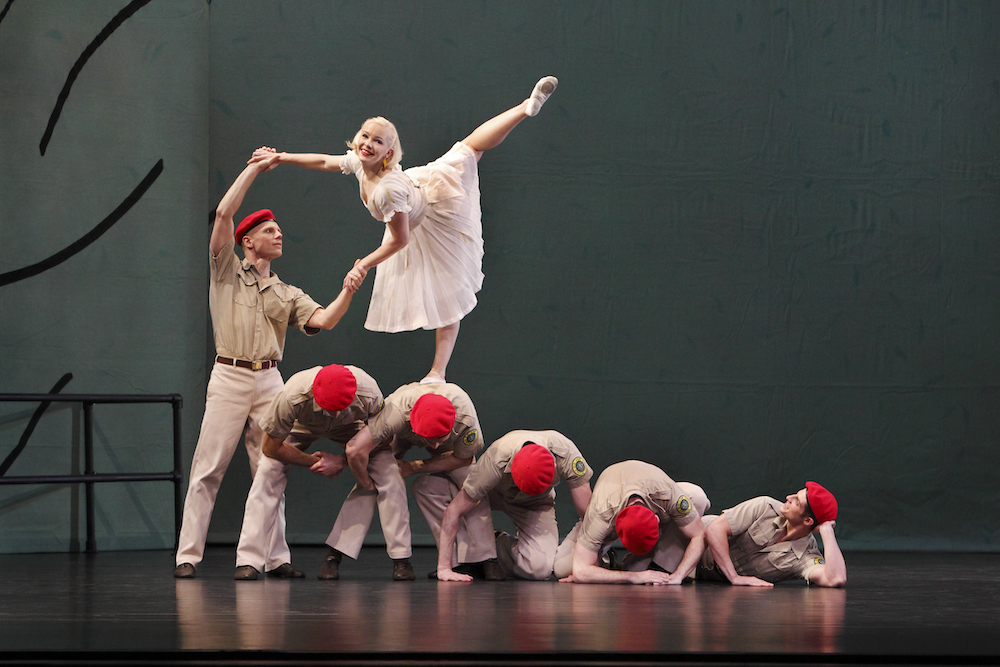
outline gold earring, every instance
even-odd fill
[[[388,158],[383,158],[383,168],[386,169],[388,168],[387,159]]]

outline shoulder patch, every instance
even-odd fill
[[[691,510],[693,506],[691,502],[687,496],[682,495],[677,498],[676,504],[676,508],[678,512],[683,515],[688,514]]]
[[[472,445],[476,442],[478,437],[478,433],[476,429],[470,429],[463,438],[463,442],[467,445]]]
[[[816,565],[825,565],[825,561],[824,558],[820,557],[815,557],[813,560],[813,564]]]
[[[586,463],[582,457],[576,457],[572,462],[572,471],[579,476],[583,476],[587,471],[587,467]]]

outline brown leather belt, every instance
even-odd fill
[[[258,361],[249,361],[240,359],[236,359],[220,356],[216,356],[216,363],[245,368],[255,371],[261,370],[265,370],[276,367],[278,363],[276,360]]]

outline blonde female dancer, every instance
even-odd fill
[[[444,383],[448,364],[457,338],[461,319],[475,307],[483,279],[482,267],[483,247],[478,166],[482,153],[500,144],[515,126],[529,116],[535,116],[559,83],[555,77],[547,76],[538,81],[528,99],[480,125],[467,137],[453,146],[444,156],[424,166],[402,170],[398,164],[403,154],[394,124],[379,116],[365,121],[344,155],[277,153],[277,163],[292,164],[311,169],[353,174],[359,179],[361,200],[373,217],[387,225],[381,245],[356,263],[344,280],[344,287],[353,291],[360,285],[370,267],[378,266],[365,328],[375,331],[398,332],[420,328],[436,330],[434,362],[422,383]],[[276,152],[273,148],[263,147],[254,152],[251,162],[272,158]]]

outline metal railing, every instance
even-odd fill
[[[0,476],[0,485],[67,484],[84,484],[86,491],[86,551],[92,553],[97,551],[95,535],[94,487],[95,483],[122,482],[170,481],[174,484],[174,522],[175,550],[180,526],[182,505],[181,486],[183,475],[181,465],[181,410],[183,402],[181,395],[57,394],[0,394],[0,402],[40,402],[44,405],[51,402],[80,403],[83,409],[84,474],[23,476],[15,477]],[[97,473],[94,469],[93,442],[93,405],[98,404],[136,404],[140,403],[171,403],[173,416],[173,470],[169,472],[151,473]]]

